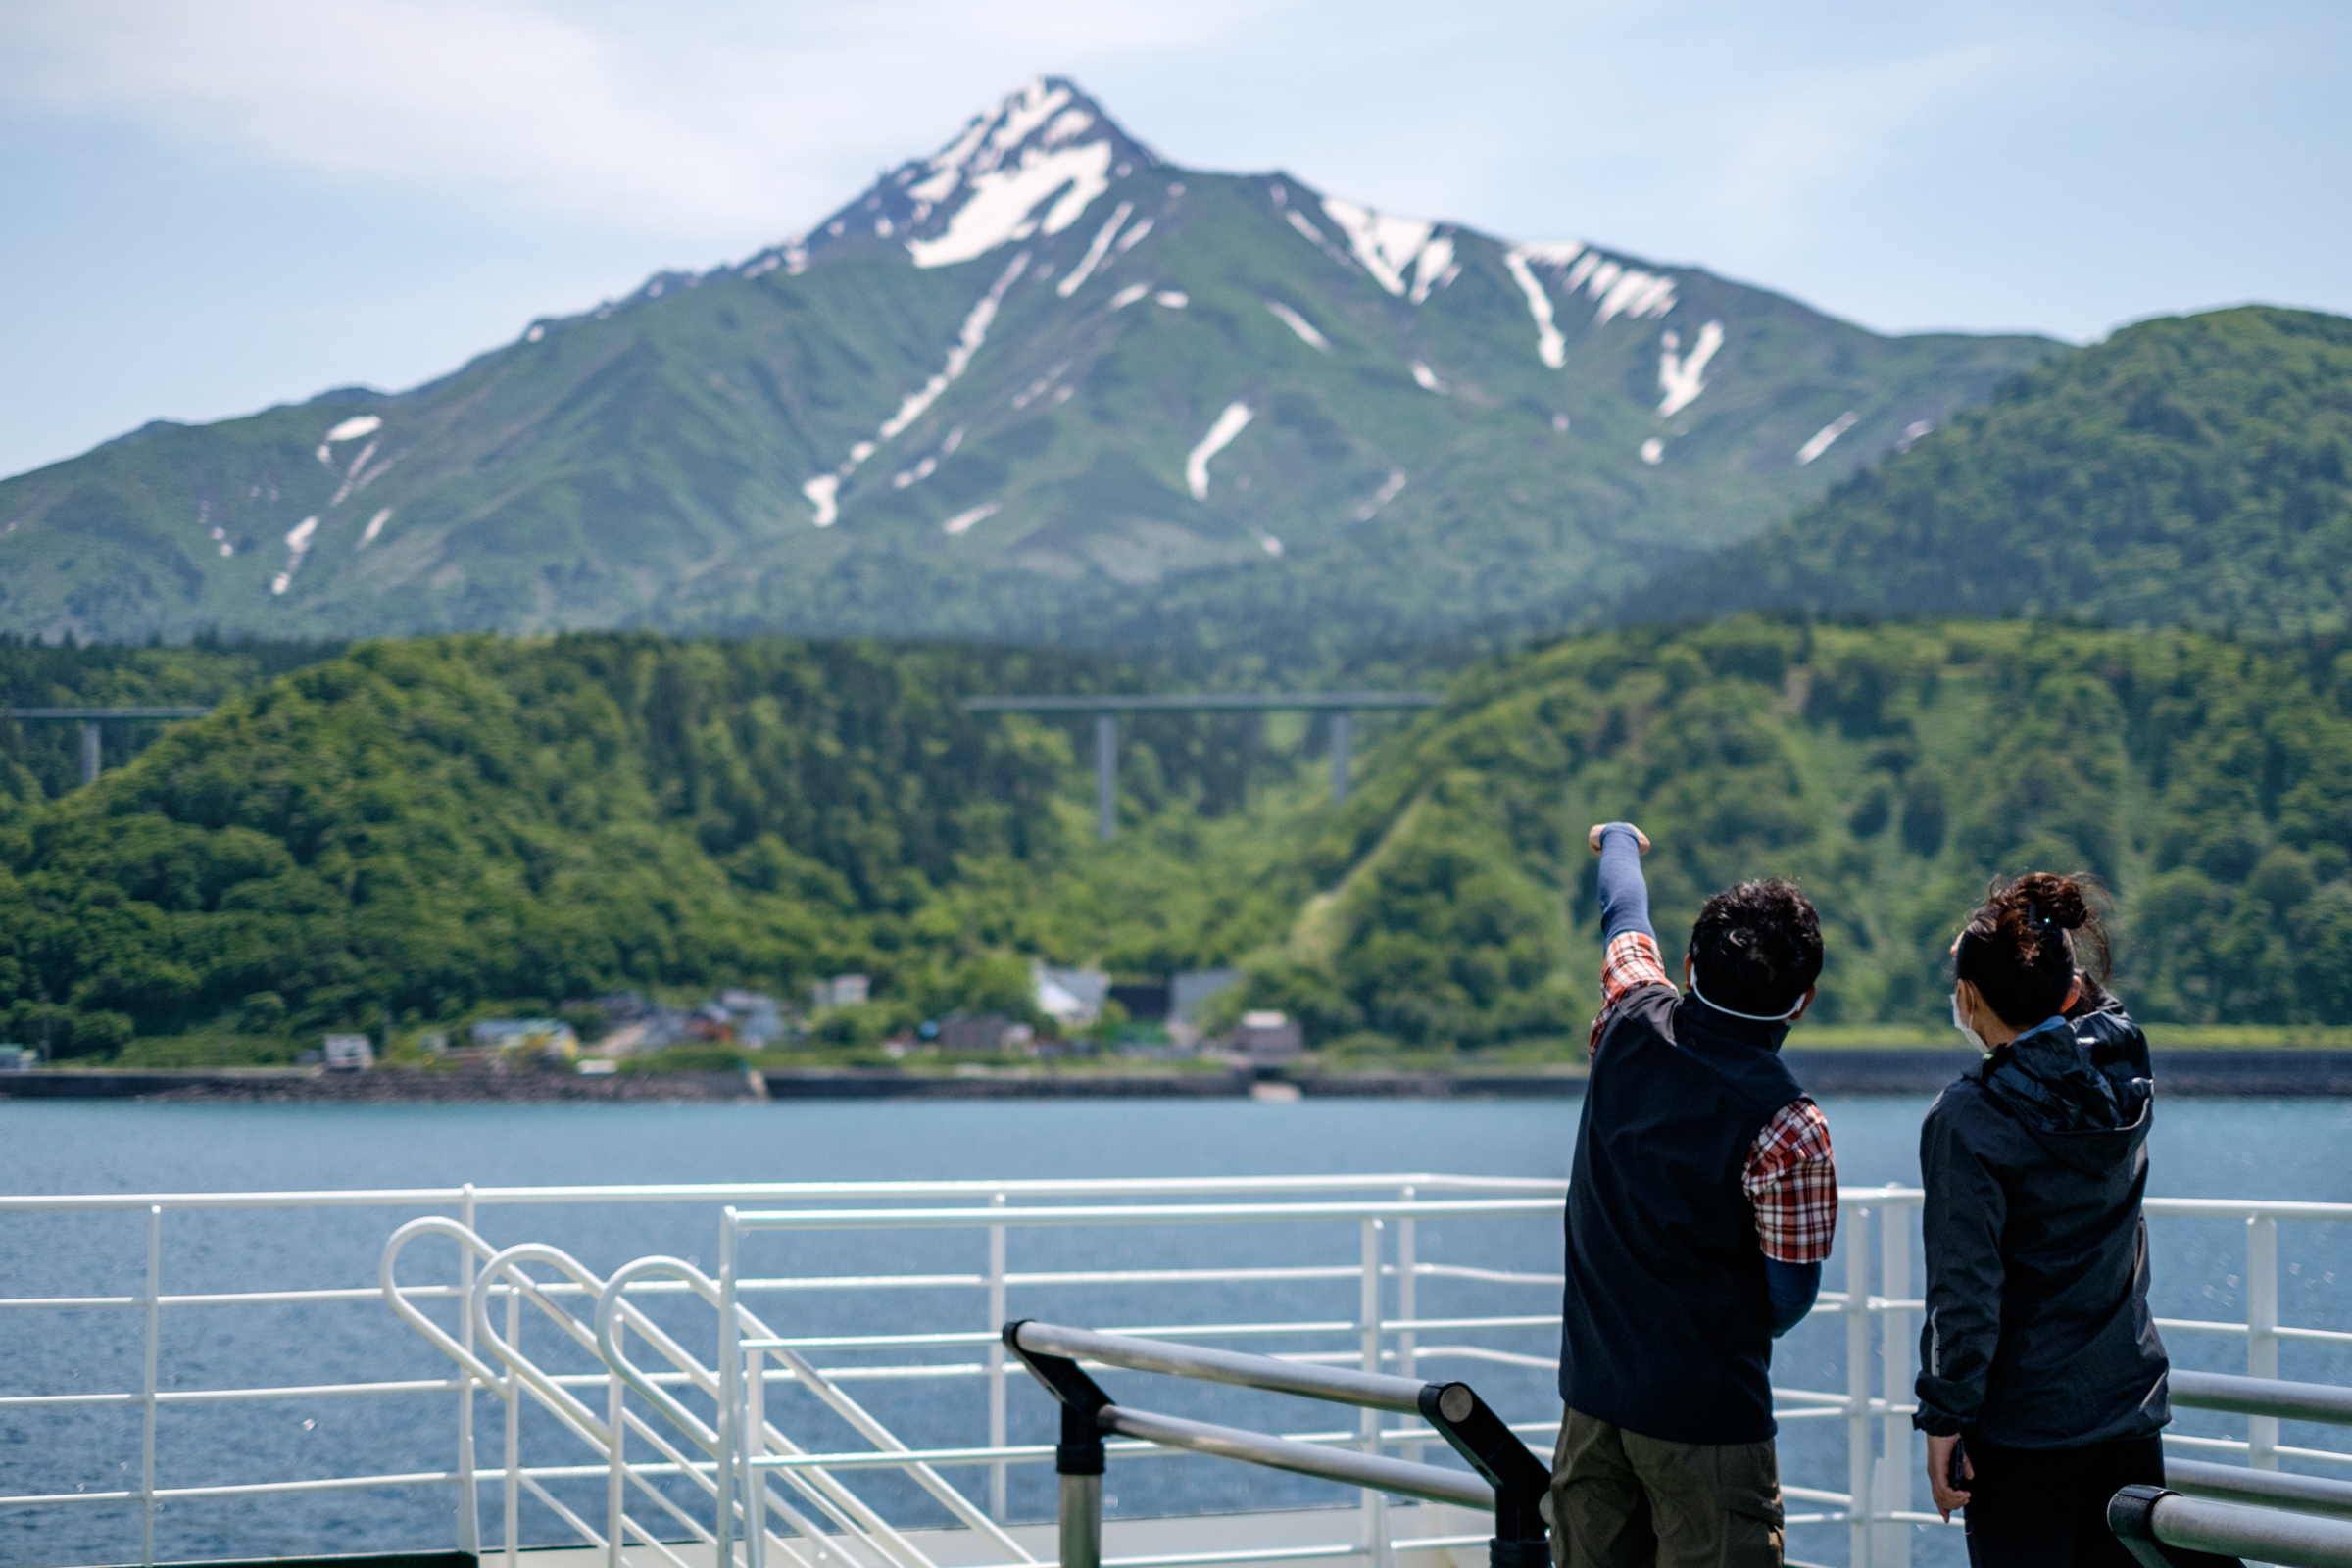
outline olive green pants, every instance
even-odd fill
[[[1692,1445],[1651,1439],[1570,1409],[1564,1412],[1550,1482],[1552,1556],[1557,1568],[1781,1568],[1785,1541],[1775,1444]]]

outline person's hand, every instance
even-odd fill
[[[1593,825],[1589,831],[1588,844],[1592,853],[1599,854],[1601,847],[1601,839],[1604,828],[1614,824],[1602,823]],[[1641,830],[1629,823],[1635,836],[1640,854],[1646,855],[1651,847],[1650,842]]]
[[[1945,1522],[1949,1522],[1952,1512],[1968,1505],[1972,1494],[1968,1492],[1955,1490],[1949,1480],[1952,1453],[1960,1442],[1958,1435],[1944,1436],[1930,1435],[1927,1439],[1927,1471],[1935,1505]],[[1973,1463],[1963,1450],[1961,1454],[1961,1472],[1964,1479],[1974,1481]]]

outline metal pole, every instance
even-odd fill
[[[160,1205],[150,1205],[148,1219],[143,1373],[142,1469],[141,1480],[141,1564],[155,1564],[156,1461],[160,1333]]]
[[[1396,1249],[1396,1310],[1399,1321],[1411,1322],[1417,1318],[1416,1244],[1416,1220],[1406,1218],[1399,1221]],[[1418,1379],[1417,1358],[1417,1337],[1414,1331],[1407,1329],[1398,1332],[1396,1345],[1396,1374],[1407,1379]],[[1414,1443],[1401,1446],[1399,1456],[1409,1462],[1424,1462],[1424,1445]],[[1400,1196],[1406,1201],[1413,1201],[1416,1196],[1415,1188],[1405,1187]],[[1408,1419],[1406,1426],[1420,1425]]]
[[[1869,1297],[1868,1208],[1852,1209],[1853,1224],[1843,1227],[1846,1250],[1847,1434],[1849,1452],[1849,1560],[1852,1568],[1873,1568],[1871,1530],[1873,1461],[1869,1396],[1871,1363]]]
[[[1381,1306],[1382,1220],[1369,1218],[1362,1224],[1359,1309],[1361,1340],[1361,1368],[1367,1375],[1381,1374]],[[1371,1568],[1393,1568],[1385,1492],[1368,1488],[1361,1493],[1364,1521],[1364,1543]],[[1379,1456],[1380,1412],[1367,1406],[1359,1409],[1359,1427],[1364,1453]]]
[[[1911,1398],[1911,1361],[1908,1312],[1888,1304],[1883,1314],[1883,1368],[1886,1414],[1884,1420],[1880,1485],[1875,1488],[1877,1511],[1886,1515],[1911,1511],[1914,1473],[1910,1418],[1893,1413]],[[1891,1202],[1881,1211],[1882,1292],[1887,1302],[1912,1298],[1907,1208]],[[1873,1553],[1876,1568],[1910,1568],[1912,1528],[1890,1517],[1879,1526]]]
[[[480,1552],[478,1488],[475,1467],[474,1420],[476,1388],[471,1374],[466,1374],[460,1395],[458,1466],[460,1482],[457,1528],[460,1551],[478,1559]],[[473,1315],[466,1305],[470,1298],[474,1275],[474,1257],[469,1249],[460,1247],[459,1309],[461,1344],[470,1353],[476,1347]],[[469,1232],[476,1228],[474,1184],[466,1183],[462,1191],[461,1221]]]
[[[736,1317],[735,1285],[736,1274],[737,1211],[731,1204],[723,1209],[719,1242],[719,1334],[718,1352],[719,1407],[716,1428],[720,1444],[714,1466],[715,1503],[713,1560],[716,1568],[733,1568],[734,1491],[740,1452],[746,1446],[741,1433],[742,1405],[740,1387],[740,1330]]]
[[[518,1523],[520,1485],[519,1449],[520,1373],[511,1368],[506,1378],[504,1506],[504,1537],[507,1568],[519,1568],[519,1527]],[[506,1336],[508,1345],[519,1352],[520,1312],[521,1298],[510,1273],[506,1286]]]
[[[1330,714],[1331,765],[1332,791],[1334,803],[1344,802],[1348,797],[1349,786],[1349,713],[1344,710],[1336,710]]]
[[[1095,715],[1098,837],[1101,842],[1110,842],[1114,835],[1116,808],[1116,714],[1102,710]]]
[[[624,1500],[625,1430],[624,1385],[617,1373],[609,1365],[606,1370],[610,1431],[609,1462],[607,1484],[608,1541],[608,1568],[625,1568],[622,1552],[625,1527]],[[625,1353],[626,1320],[616,1317],[612,1335],[613,1347]]]
[[[96,781],[101,770],[100,724],[95,721],[84,721],[81,725],[81,783],[87,785]]]
[[[2246,1238],[2247,1375],[2274,1379],[2278,1376],[2278,1237],[2276,1220],[2265,1215],[2249,1218]],[[2252,1416],[2248,1421],[2249,1464],[2252,1468],[2275,1471],[2278,1468],[2279,1422],[2276,1416]]]
[[[1058,1533],[1059,1568],[1101,1568],[1105,1450],[1096,1409],[1063,1402],[1060,1408],[1060,1440],[1054,1456],[1058,1483]]]
[[[1007,1389],[1005,1348],[1001,1338],[992,1341],[988,1351],[989,1444],[992,1448],[1004,1449],[1007,1442]],[[1006,1227],[998,1225],[988,1228],[988,1325],[995,1330],[1008,1320],[1005,1284],[1006,1260]],[[1000,1459],[991,1465],[989,1517],[1002,1524],[1007,1518],[1007,1465]],[[1006,1205],[1006,1194],[997,1193],[991,1199],[991,1207],[1002,1208]]]

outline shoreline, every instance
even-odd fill
[[[872,1067],[749,1069],[739,1072],[576,1074],[561,1072],[426,1071],[394,1067],[333,1072],[318,1067],[64,1070],[0,1074],[0,1099],[327,1103],[787,1102],[898,1100],[1118,1099],[1558,1098],[1581,1094],[1587,1069],[1579,1065],[1510,1071],[1234,1069],[1226,1072],[969,1067],[946,1074]],[[2172,1096],[2352,1097],[2352,1050],[2230,1048],[2156,1049],[2152,1054],[2160,1093]],[[1933,1094],[1950,1082],[1978,1059],[1970,1049],[1834,1047],[1786,1050],[1783,1056],[1808,1094]]]

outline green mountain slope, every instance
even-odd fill
[[[218,628],[284,637],[622,626],[1056,643],[1314,648],[1434,636],[1612,593],[1657,564],[1747,536],[2059,348],[2039,338],[1880,337],[1764,291],[1578,243],[1517,247],[1463,228],[1371,213],[1278,175],[1210,175],[1162,165],[1065,82],[1041,81],[931,158],[906,164],[812,233],[713,272],[658,276],[625,301],[532,328],[443,380],[399,396],[352,390],[207,427],[157,426],[0,485],[0,631],[120,640]]]
[[[473,636],[370,645],[284,675],[164,736],[94,788],[0,808],[0,1040],[32,1035],[46,1006],[66,1049],[101,1052],[137,1033],[457,1021],[480,1005],[647,986],[689,998],[734,983],[794,995],[808,976],[858,968],[878,983],[865,1032],[964,1006],[1019,1004],[1031,956],[1145,973],[1247,960],[1252,1002],[1295,1009],[1323,1044],[1568,1051],[1590,1018],[1598,957],[1586,825],[1630,816],[1649,830],[1655,917],[1671,962],[1704,895],[1744,875],[1796,876],[1821,904],[1831,954],[1818,1014],[1826,1023],[1932,1023],[1941,1015],[1944,947],[1988,876],[2038,865],[2095,870],[2119,896],[2120,989],[2143,1018],[2189,1023],[2352,1023],[2352,658],[2320,641],[2269,653],[2196,633],[2099,631],[2025,622],[1811,628],[1743,617],[1690,633],[1632,630],[1570,640],[1463,672],[1446,708],[1371,742],[1351,801],[1330,806],[1300,724],[1165,714],[1125,729],[1121,839],[1094,844],[1086,775],[1068,730],[956,709],[960,692],[1098,678],[1051,656],[588,633],[519,643]]]
[[[2270,635],[2342,630],[2352,616],[2352,319],[2266,307],[2138,323],[2095,347],[2030,373],[1906,452],[1861,473],[1796,518],[1675,577],[1672,604],[1637,594],[1624,614],[1699,616],[1751,607],[1813,609],[1839,613],[2022,613],[2090,617],[2112,623],[2228,626]]]
[[[1671,968],[1703,898],[1743,876],[1789,875],[1820,905],[1830,956],[1815,1015],[1821,1022],[1937,1022],[1947,982],[1944,949],[1990,877],[2037,867],[2096,872],[2119,897],[2119,989],[2141,1017],[2180,1022],[2345,1022],[2352,1009],[2352,655],[2265,653],[2189,633],[2098,632],[2023,622],[1811,629],[1742,617],[1690,633],[1626,632],[1575,640],[1476,671],[1456,685],[1451,704],[1376,760],[1368,786],[1322,829],[1306,866],[1320,888],[1280,950],[1259,958],[1256,1002],[1295,1008],[1326,1040],[1361,1031],[1412,1045],[1494,1042],[1577,1026],[1589,1015],[1599,956],[1587,825],[1631,817],[1650,833],[1653,915]]]

